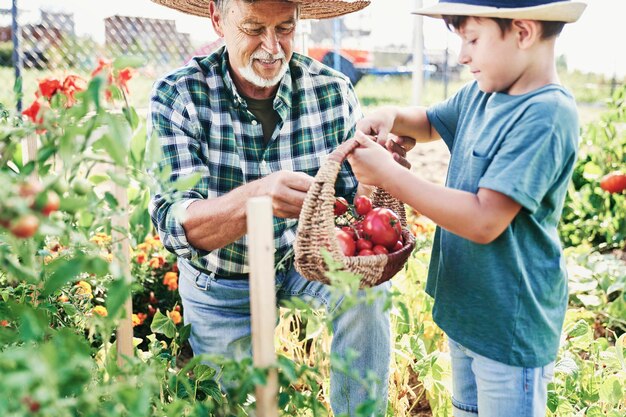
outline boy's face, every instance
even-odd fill
[[[521,80],[523,75],[524,63],[518,47],[514,31],[510,29],[503,34],[496,22],[487,18],[469,18],[463,26],[457,32],[462,41],[458,62],[467,65],[482,91],[489,93],[494,92],[503,92],[510,93]]]

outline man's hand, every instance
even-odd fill
[[[258,180],[258,195],[266,195],[272,197],[273,205],[273,214],[278,217],[283,218],[298,218],[307,192],[311,185],[313,184],[314,178],[302,172],[282,171],[278,171]]]

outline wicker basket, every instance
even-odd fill
[[[386,207],[397,213],[401,220],[404,248],[389,254],[365,256],[352,256],[348,257],[343,254],[335,237],[334,211],[335,193],[334,185],[342,163],[350,152],[358,146],[358,142],[352,139],[345,142],[332,152],[317,173],[314,183],[307,193],[299,219],[295,249],[295,266],[297,271],[308,280],[331,284],[326,274],[327,268],[320,249],[325,248],[332,254],[333,258],[344,265],[344,269],[362,276],[361,287],[372,287],[389,280],[404,267],[415,245],[415,239],[406,226],[406,216],[403,204],[381,189],[376,189],[372,198],[373,207]]]

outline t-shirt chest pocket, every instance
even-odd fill
[[[472,150],[467,167],[466,172],[466,184],[467,190],[473,192],[477,192],[480,179],[482,178],[487,170],[493,159],[493,156],[482,155],[477,153],[476,150]]]

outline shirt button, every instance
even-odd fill
[[[256,126],[258,123],[256,120],[252,120],[252,125]]]

